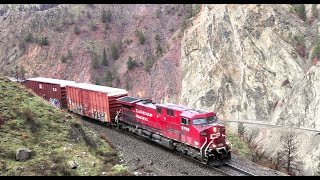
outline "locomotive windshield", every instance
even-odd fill
[[[202,118],[194,119],[192,122],[193,125],[202,125],[209,124],[209,125],[213,124],[217,122],[217,116],[211,116],[207,118]]]

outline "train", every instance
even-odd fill
[[[167,148],[181,153],[202,162],[215,167],[227,164],[231,159],[232,146],[227,137],[225,127],[219,120],[216,112],[192,108],[181,105],[169,103],[154,103],[151,99],[132,96],[128,96],[128,91],[124,89],[104,86],[57,79],[39,77],[26,79],[22,84],[27,88],[30,89],[39,96],[45,99],[58,108],[65,109],[73,113],[93,119],[107,124],[108,126],[113,127],[135,134]]]

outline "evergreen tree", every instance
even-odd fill
[[[103,51],[102,60],[102,65],[107,66],[108,64],[106,55],[106,51],[104,47]]]

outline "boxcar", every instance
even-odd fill
[[[125,89],[115,88],[83,83],[79,83],[75,84],[66,86],[67,92],[67,106],[68,110],[84,116],[88,117],[104,122],[113,122],[116,115],[116,111],[120,109],[120,104],[116,99],[120,97],[127,96],[128,93]]]
[[[76,82],[66,80],[54,79],[48,78],[38,77],[36,78],[30,78],[25,80],[23,84],[25,86],[29,89],[30,89],[34,92],[39,96],[45,99],[51,103],[53,105],[59,108],[65,108],[67,107],[66,96],[66,85],[76,84],[74,83]]]

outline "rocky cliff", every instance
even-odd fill
[[[180,103],[199,108],[213,110],[219,113],[220,118],[224,120],[231,120],[266,124],[281,125],[281,128],[273,128],[257,125],[245,125],[250,129],[259,131],[256,140],[273,156],[277,150],[281,149],[280,137],[288,132],[298,135],[296,139],[300,146],[297,154],[304,164],[303,168],[304,172],[310,175],[314,174],[318,162],[316,158],[320,149],[318,134],[312,131],[308,132],[290,128],[303,128],[320,131],[319,102],[320,95],[318,91],[320,83],[319,78],[319,67],[312,54],[318,41],[319,24],[316,18],[311,21],[310,8],[308,8],[306,22],[290,10],[292,5],[252,5],[204,5],[199,15],[193,18],[191,26],[186,30],[181,43],[181,69],[183,74]]]
[[[314,40],[317,35],[317,24],[309,25],[294,14],[289,12],[290,7],[286,5],[205,5],[198,17],[193,20],[193,24],[185,33],[182,40],[181,57],[183,76],[180,102],[195,107],[214,110],[219,112],[221,118],[228,120],[258,121],[269,122],[276,124],[288,124],[300,127],[314,128],[320,130],[320,121],[316,112],[318,99],[316,89],[319,83],[316,79],[318,67],[312,65],[311,52],[308,56],[297,52],[297,37],[303,37],[305,42],[305,48],[310,49],[314,47]]]

